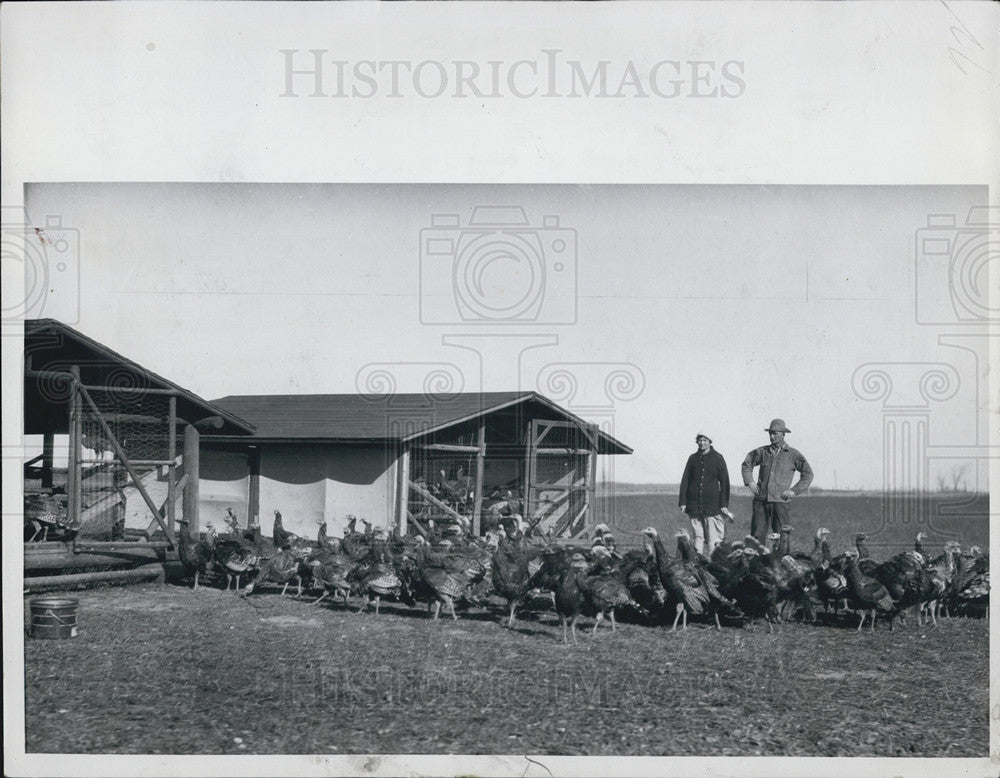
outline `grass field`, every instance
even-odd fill
[[[791,506],[792,549],[811,549],[815,532],[821,526],[831,530],[829,541],[835,554],[853,547],[855,534],[862,531],[868,535],[867,545],[873,556],[880,559],[912,546],[918,530],[927,533],[926,547],[938,554],[947,540],[958,540],[966,551],[973,544],[986,551],[989,546],[989,495],[957,493],[902,497],[883,521],[883,501],[879,495],[818,494],[796,498]],[[640,529],[651,525],[669,540],[677,529],[690,529],[689,522],[679,511],[676,494],[624,494],[598,497],[598,512],[613,529],[620,545],[641,544]],[[750,496],[734,496],[729,505],[737,520],[727,529],[727,538],[740,538],[750,531],[751,500]]]
[[[988,746],[988,622],[974,619],[943,619],[937,628],[918,628],[912,619],[893,631],[855,632],[854,622],[819,626],[785,624],[769,635],[764,627],[715,629],[692,623],[686,633],[626,622],[615,633],[581,634],[578,646],[563,645],[556,617],[549,611],[528,612],[512,631],[500,625],[499,611],[464,612],[460,621],[428,621],[424,612],[392,604],[376,616],[264,594],[244,600],[216,589],[138,586],[80,591],[80,636],[67,640],[26,640],[26,745],[29,753],[216,754],[487,753],[646,755],[984,756]]]

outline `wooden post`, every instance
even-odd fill
[[[80,413],[81,409],[79,381],[80,373],[79,367],[74,365],[68,370],[72,374],[69,417],[69,445],[67,467],[67,518],[71,526],[80,526],[83,511],[82,502],[82,486],[80,482],[81,432]]]
[[[537,425],[537,420],[529,420],[527,440],[525,471],[525,482],[523,503],[524,507],[524,521],[531,524],[532,508],[532,495],[534,482],[536,473],[535,468],[536,429]]]
[[[408,519],[409,513],[408,509],[409,493],[408,485],[409,481],[409,465],[410,453],[409,446],[404,444],[396,462],[397,468],[397,490],[396,497],[397,501],[396,510],[398,533],[406,536],[408,529]]]
[[[249,527],[259,523],[260,485],[260,475],[261,453],[259,448],[255,447],[251,447],[248,453],[249,471],[249,482],[248,505],[247,526]]]
[[[176,397],[172,395],[168,398],[169,402],[168,437],[167,445],[170,464],[168,468],[167,509],[167,526],[171,533],[175,532],[176,505],[176,493],[175,489],[176,475],[176,449],[177,445],[176,436]]]
[[[54,447],[54,433],[50,431],[43,432],[43,446],[41,476],[41,487],[49,489],[53,487],[53,469]]]
[[[200,531],[199,514],[199,484],[200,456],[199,431],[192,425],[187,425],[184,430],[183,453],[183,465],[187,481],[183,491],[183,516],[189,523],[187,527],[190,534],[197,538]]]
[[[586,483],[587,489],[585,493],[585,509],[587,512],[584,518],[584,526],[589,525],[596,517],[589,512],[592,510],[596,513],[596,483],[597,449],[598,441],[596,425],[590,425],[593,432],[592,441],[593,439],[594,450],[588,454],[588,475]],[[601,521],[608,517],[601,516]]]
[[[478,451],[476,459],[476,466],[474,490],[474,503],[472,521],[472,534],[477,537],[481,535],[481,514],[483,499],[483,489],[485,458],[485,439],[486,427],[485,420],[480,423],[478,434]]]

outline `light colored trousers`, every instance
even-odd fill
[[[703,518],[691,517],[691,523],[693,531],[694,546],[696,551],[710,557],[715,548],[724,540],[725,532],[725,523],[723,515],[716,515]]]

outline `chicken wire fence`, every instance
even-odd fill
[[[127,534],[143,534],[155,525],[153,515],[142,494],[143,489],[157,507],[165,506],[169,489],[169,468],[166,464],[176,453],[170,450],[170,396],[114,389],[89,388],[87,392],[94,406],[81,397],[80,408],[80,487],[81,497],[79,538],[95,540],[123,540]],[[121,454],[127,459],[135,476],[129,473]]]
[[[535,487],[531,505],[531,520],[543,532],[559,536],[575,536],[584,530],[587,518],[585,508],[590,507],[585,489],[588,481],[589,459],[586,455],[567,455],[539,454],[536,459],[533,483]]]
[[[475,506],[475,484],[476,454],[469,452],[448,452],[416,449],[411,452],[410,467],[410,481],[422,491],[410,492],[409,511],[421,523],[432,519],[436,525],[460,523],[444,506],[471,522]],[[433,500],[420,492],[426,492]]]

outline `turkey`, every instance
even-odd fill
[[[472,587],[484,578],[490,563],[490,555],[463,549],[452,552],[453,544],[446,540],[441,543],[438,549],[431,549],[423,542],[401,562],[402,579],[408,600],[427,602],[428,612],[434,607],[433,618],[438,619],[442,605],[447,606],[454,621],[458,619],[454,605],[455,601],[469,595]]]
[[[509,609],[507,627],[513,627],[516,619],[516,609],[527,600],[530,592],[534,589],[537,576],[542,567],[542,554],[545,548],[532,543],[523,537],[512,539],[508,537],[501,527],[496,549],[492,557],[492,580],[494,592],[507,601]]]
[[[252,524],[241,534],[253,547],[257,556],[261,559],[266,559],[275,555],[279,550],[271,540],[263,535],[258,522],[255,519]]]
[[[679,557],[685,561],[691,571],[695,574],[710,597],[709,610],[712,614],[717,629],[721,629],[718,613],[723,612],[729,617],[739,619],[743,618],[743,614],[736,605],[722,590],[719,580],[712,571],[712,563],[702,554],[698,552],[691,546],[690,537],[686,530],[680,530],[676,536]]]
[[[66,541],[74,541],[79,529],[79,523],[71,523],[67,516],[67,496],[58,494],[26,494],[24,500],[24,542],[44,542],[49,540]]]
[[[208,537],[204,540],[193,541],[189,535],[189,521],[184,519],[177,519],[177,523],[181,526],[178,536],[178,550],[179,558],[186,570],[194,575],[193,590],[198,590],[200,574],[206,572],[213,559],[214,545],[214,528],[210,523],[206,525]]]
[[[236,583],[235,591],[239,591],[241,576],[247,575],[255,571],[259,563],[260,559],[253,547],[244,539],[228,535],[217,537],[214,546],[214,558],[216,566],[227,576],[227,592],[234,578]]]
[[[784,614],[795,613],[801,609],[804,617],[811,622],[816,622],[816,607],[818,603],[816,578],[817,572],[822,563],[822,541],[818,533],[814,540],[814,546],[810,555],[803,552],[791,553],[790,540],[793,528],[789,526],[783,526],[781,532],[776,554],[776,560],[781,572],[782,590],[779,596]]]
[[[916,596],[918,603],[918,625],[922,625],[922,615],[929,615],[933,625],[937,625],[937,611],[941,600],[949,589],[956,570],[955,557],[958,553],[958,546],[953,540],[945,543],[943,553],[926,564],[919,580],[919,590]],[[920,545],[921,532],[918,536],[917,546]]]
[[[350,516],[347,529],[340,543],[342,551],[356,561],[360,561],[368,556],[370,552],[370,537],[355,530],[355,526],[357,520],[354,516]]]
[[[676,630],[678,621],[683,618],[682,629],[686,629],[687,614],[698,615],[712,610],[718,628],[718,611],[713,605],[718,602],[730,605],[729,601],[719,592],[715,578],[693,563],[687,563],[669,556],[663,543],[655,529],[650,526],[641,531],[652,541],[657,574],[668,598],[675,603],[676,613],[672,629]]]
[[[284,596],[291,581],[295,579],[297,583],[297,591],[296,598],[301,597],[303,572],[301,561],[289,550],[285,549],[266,560],[261,565],[255,577],[244,589],[244,596],[251,594],[257,586],[265,582],[283,584],[281,596]]]
[[[741,611],[752,620],[761,616],[767,620],[769,634],[773,631],[773,622],[780,621],[777,606],[782,596],[784,583],[781,571],[775,563],[771,549],[762,545],[752,536],[746,536],[741,558],[736,557],[745,567],[745,573],[732,594],[734,600]],[[773,544],[780,539],[779,533],[770,533],[767,540]]]
[[[817,532],[817,537],[820,541],[820,563],[815,572],[817,593],[825,612],[829,612],[832,603],[834,615],[838,612],[842,602],[847,597],[847,581],[845,571],[846,558],[834,560],[830,557],[830,549],[826,539],[829,534],[829,530],[821,527]]]
[[[346,555],[334,552],[325,552],[310,560],[313,582],[322,588],[322,595],[312,603],[316,605],[332,593],[343,597],[345,609],[349,608],[349,597],[351,589],[350,575],[356,565],[355,561]]]
[[[274,510],[274,522],[272,532],[272,537],[274,545],[279,551],[290,548],[294,536],[285,530],[283,526],[282,516],[279,510]]]
[[[370,605],[374,603],[376,615],[379,615],[381,598],[385,596],[400,596],[402,583],[393,566],[387,559],[386,543],[372,536],[368,554],[356,564],[347,576],[347,580],[352,584],[352,588],[366,597],[357,613],[365,612]]]
[[[611,532],[610,528],[607,524],[599,523],[593,528],[592,535],[592,539],[596,539],[601,538],[603,543],[603,538],[605,534],[610,534]]]
[[[555,592],[556,609],[563,631],[563,642],[568,643],[567,624],[576,644],[576,624],[581,614],[596,617],[592,634],[596,634],[597,629],[607,612],[612,625],[612,632],[616,629],[614,613],[615,608],[634,603],[629,596],[627,588],[619,575],[613,572],[588,575],[589,564],[583,554],[578,552],[570,554],[563,549],[554,547],[546,549],[543,555],[543,567],[558,580]]]
[[[327,522],[325,518],[317,519],[318,526],[317,539],[316,544],[318,548],[317,553],[331,552],[338,553],[341,551],[341,543],[339,539],[329,537],[327,530]]]
[[[956,547],[956,571],[946,597],[948,612],[960,615],[981,617],[988,615],[989,579],[989,558],[982,554],[977,546],[973,546],[968,553],[962,553]]]
[[[928,583],[928,573],[925,567],[925,561],[922,555],[912,550],[900,553],[875,566],[870,574],[858,563],[858,567],[863,575],[870,575],[885,587],[896,606],[897,613],[914,606],[919,607]]]
[[[862,628],[867,615],[871,614],[871,631],[874,633],[876,614],[880,613],[888,616],[890,631],[896,611],[896,606],[886,587],[875,578],[865,575],[858,565],[858,551],[849,551],[846,562],[846,576],[848,583],[848,600],[861,615],[858,627],[858,632]]]
[[[224,520],[229,528],[229,532],[234,535],[240,532],[239,522],[235,513],[231,507],[227,508]]]
[[[855,537],[855,545],[858,555],[858,566],[864,575],[873,575],[874,571],[878,564],[870,555],[865,544],[868,536],[863,533],[858,533]]]
[[[639,613],[647,618],[654,619],[658,618],[662,610],[665,599],[665,593],[662,586],[654,586],[652,581],[654,552],[651,546],[645,546],[640,549],[634,549],[623,555],[616,568],[622,576],[630,597],[639,607]]]

